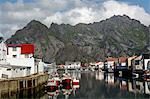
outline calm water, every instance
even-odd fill
[[[81,73],[72,71],[71,74],[71,75],[80,79],[80,85],[78,86],[73,86],[73,88],[69,90],[59,90],[59,92],[50,92],[49,96],[45,91],[43,87],[31,90],[28,90],[20,92],[17,94],[12,95],[11,98],[31,98],[50,99],[97,99],[110,98],[119,99],[117,98],[140,99],[145,98],[150,99],[150,82],[146,82],[146,81],[132,79],[118,78],[113,76],[113,74],[105,74],[101,72],[87,72]]]

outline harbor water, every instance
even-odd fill
[[[77,77],[75,78],[79,79],[79,85],[77,86],[73,86],[69,89],[61,89],[56,91],[52,91],[48,93],[47,93],[45,89],[45,85],[41,86],[37,88],[19,91],[19,92],[9,95],[8,94],[4,94],[2,98],[28,98],[48,99],[99,99],[110,98],[117,99],[121,98],[132,99],[144,99],[142,98],[150,99],[150,81],[145,81],[141,79],[128,78],[116,77],[115,77],[113,73],[106,73],[98,71],[92,71],[94,72],[88,71],[81,72],[75,71],[68,71],[72,77]]]

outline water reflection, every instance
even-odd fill
[[[32,98],[49,99],[47,98],[54,99],[95,99],[114,98],[129,98],[140,99],[145,98],[149,99],[150,97],[150,81],[145,81],[141,79],[136,79],[119,77],[115,77],[113,73],[109,73],[97,72],[81,72],[69,71],[70,75],[76,77],[74,78],[78,78],[80,80],[79,85],[73,86],[68,87],[66,86],[61,89],[60,89],[46,93],[45,90],[31,90],[27,92],[23,91],[22,93],[20,92],[13,96],[16,96],[12,98]]]

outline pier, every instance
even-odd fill
[[[14,78],[10,79],[0,80],[0,97],[1,99],[4,94],[10,94],[11,96],[11,94],[24,89],[34,88],[44,84],[46,83],[48,79],[48,74],[46,73],[42,73],[44,74],[37,74],[25,77],[18,78]]]

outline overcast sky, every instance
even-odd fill
[[[74,25],[80,23],[91,23],[100,21],[113,16],[114,15],[121,15],[125,14],[134,19],[138,20],[143,24],[147,26],[150,25],[150,0],[0,0],[0,36],[2,33],[4,37],[7,38],[14,34],[16,30],[23,28],[26,24],[32,20],[37,20],[41,22],[49,27],[52,22],[60,24],[62,23]]]

